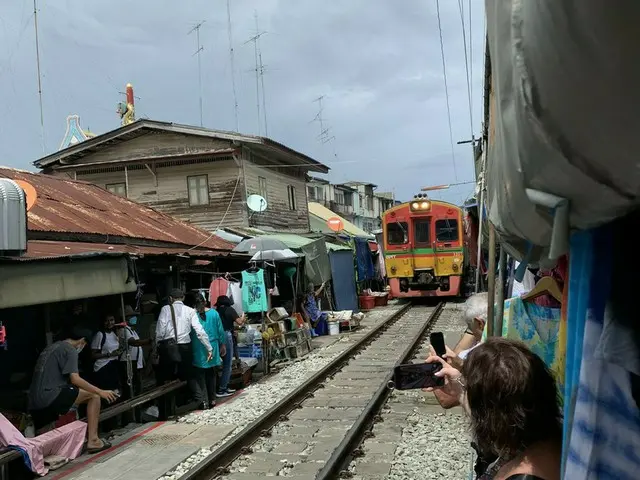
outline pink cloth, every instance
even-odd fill
[[[218,277],[211,282],[210,289],[210,299],[211,307],[213,308],[219,296],[223,295],[227,295],[229,287],[229,281],[222,277]]]
[[[18,447],[28,455],[32,471],[42,476],[47,474],[48,470],[44,462],[44,458],[51,455],[61,456],[72,460],[78,457],[82,450],[86,434],[87,425],[83,422],[76,421],[50,431],[34,438],[26,438],[0,413],[0,446],[7,447]]]

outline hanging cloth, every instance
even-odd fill
[[[553,373],[561,396],[564,391],[565,363],[566,349],[559,341],[559,336],[561,317],[561,309],[545,307],[524,301],[519,296],[504,301],[504,307],[502,337],[518,340],[526,344],[532,352],[539,356]],[[486,328],[482,338],[486,339]]]
[[[228,292],[227,296],[232,300],[232,306],[240,317],[244,312],[242,301],[242,292],[241,287],[239,282],[235,282],[231,281],[229,284]]]
[[[358,238],[354,238],[356,258],[358,282],[374,279],[374,270],[371,253],[367,239]]]
[[[606,355],[607,328],[624,325],[628,318],[635,320],[635,309],[626,312],[628,304],[617,295],[628,295],[626,302],[632,301],[631,283],[626,287],[615,282],[625,280],[625,272],[614,268],[618,266],[628,270],[628,257],[624,265],[619,265],[614,257],[627,256],[628,252],[619,242],[621,236],[633,240],[626,232],[615,232],[614,226],[608,225],[599,229],[581,233],[571,243],[571,260],[570,299],[584,308],[570,310],[569,338],[579,341],[578,335],[582,329],[581,356],[573,355],[579,366],[572,365],[572,376],[579,375],[579,381],[571,386],[571,404],[565,410],[564,479],[578,478],[587,480],[612,479],[629,480],[638,478],[640,467],[640,414],[634,394],[634,387],[638,377],[629,370],[633,365],[620,364],[620,359],[613,360]],[[624,355],[637,358],[640,353],[637,348],[626,344]],[[584,263],[584,269],[579,271],[578,259]],[[637,329],[628,333],[633,336],[637,333]]]
[[[222,277],[218,277],[213,280],[210,285],[210,305],[214,306],[219,296],[227,295],[229,286],[229,281]]]
[[[255,272],[247,271],[242,271],[242,304],[244,312],[251,313],[264,312],[268,310],[267,296],[264,277],[264,270],[259,269]]]

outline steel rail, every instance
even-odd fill
[[[336,357],[333,361],[320,370],[257,419],[252,422],[229,441],[220,447],[180,478],[180,480],[208,480],[227,473],[226,468],[241,455],[251,453],[250,446],[261,437],[266,436],[272,427],[283,420],[286,415],[299,407],[303,401],[312,396],[313,392],[332,375],[342,369],[349,360],[372,342],[380,334],[394,323],[412,307],[412,303],[407,303],[385,321],[376,326],[361,339]]]
[[[374,422],[379,412],[386,402],[391,392],[388,386],[393,376],[393,370],[388,373],[386,378],[358,418],[347,432],[341,443],[317,475],[315,480],[333,480],[350,476],[344,471],[353,457],[362,455],[358,449]],[[430,330],[442,311],[445,302],[440,302],[423,326],[407,347],[397,362],[395,366],[411,361],[422,344],[424,337]]]

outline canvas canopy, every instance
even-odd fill
[[[637,207],[640,188],[640,166],[636,150],[640,119],[637,110],[640,103],[640,30],[636,27],[640,14],[640,2],[629,0],[615,1],[615,8],[606,0],[540,0],[525,2],[519,0],[487,1],[486,6],[491,72],[490,114],[486,177],[488,216],[508,252],[521,260],[529,251],[532,262],[565,253],[570,230],[591,228],[608,222]]]

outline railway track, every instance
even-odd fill
[[[358,446],[375,421],[390,392],[387,387],[394,366],[412,359],[441,313],[444,303],[428,307],[407,305],[387,321],[378,326],[255,421],[179,478],[183,480],[209,480],[215,478],[238,480],[274,475],[302,478],[335,479],[342,475],[349,476],[347,468]]]

